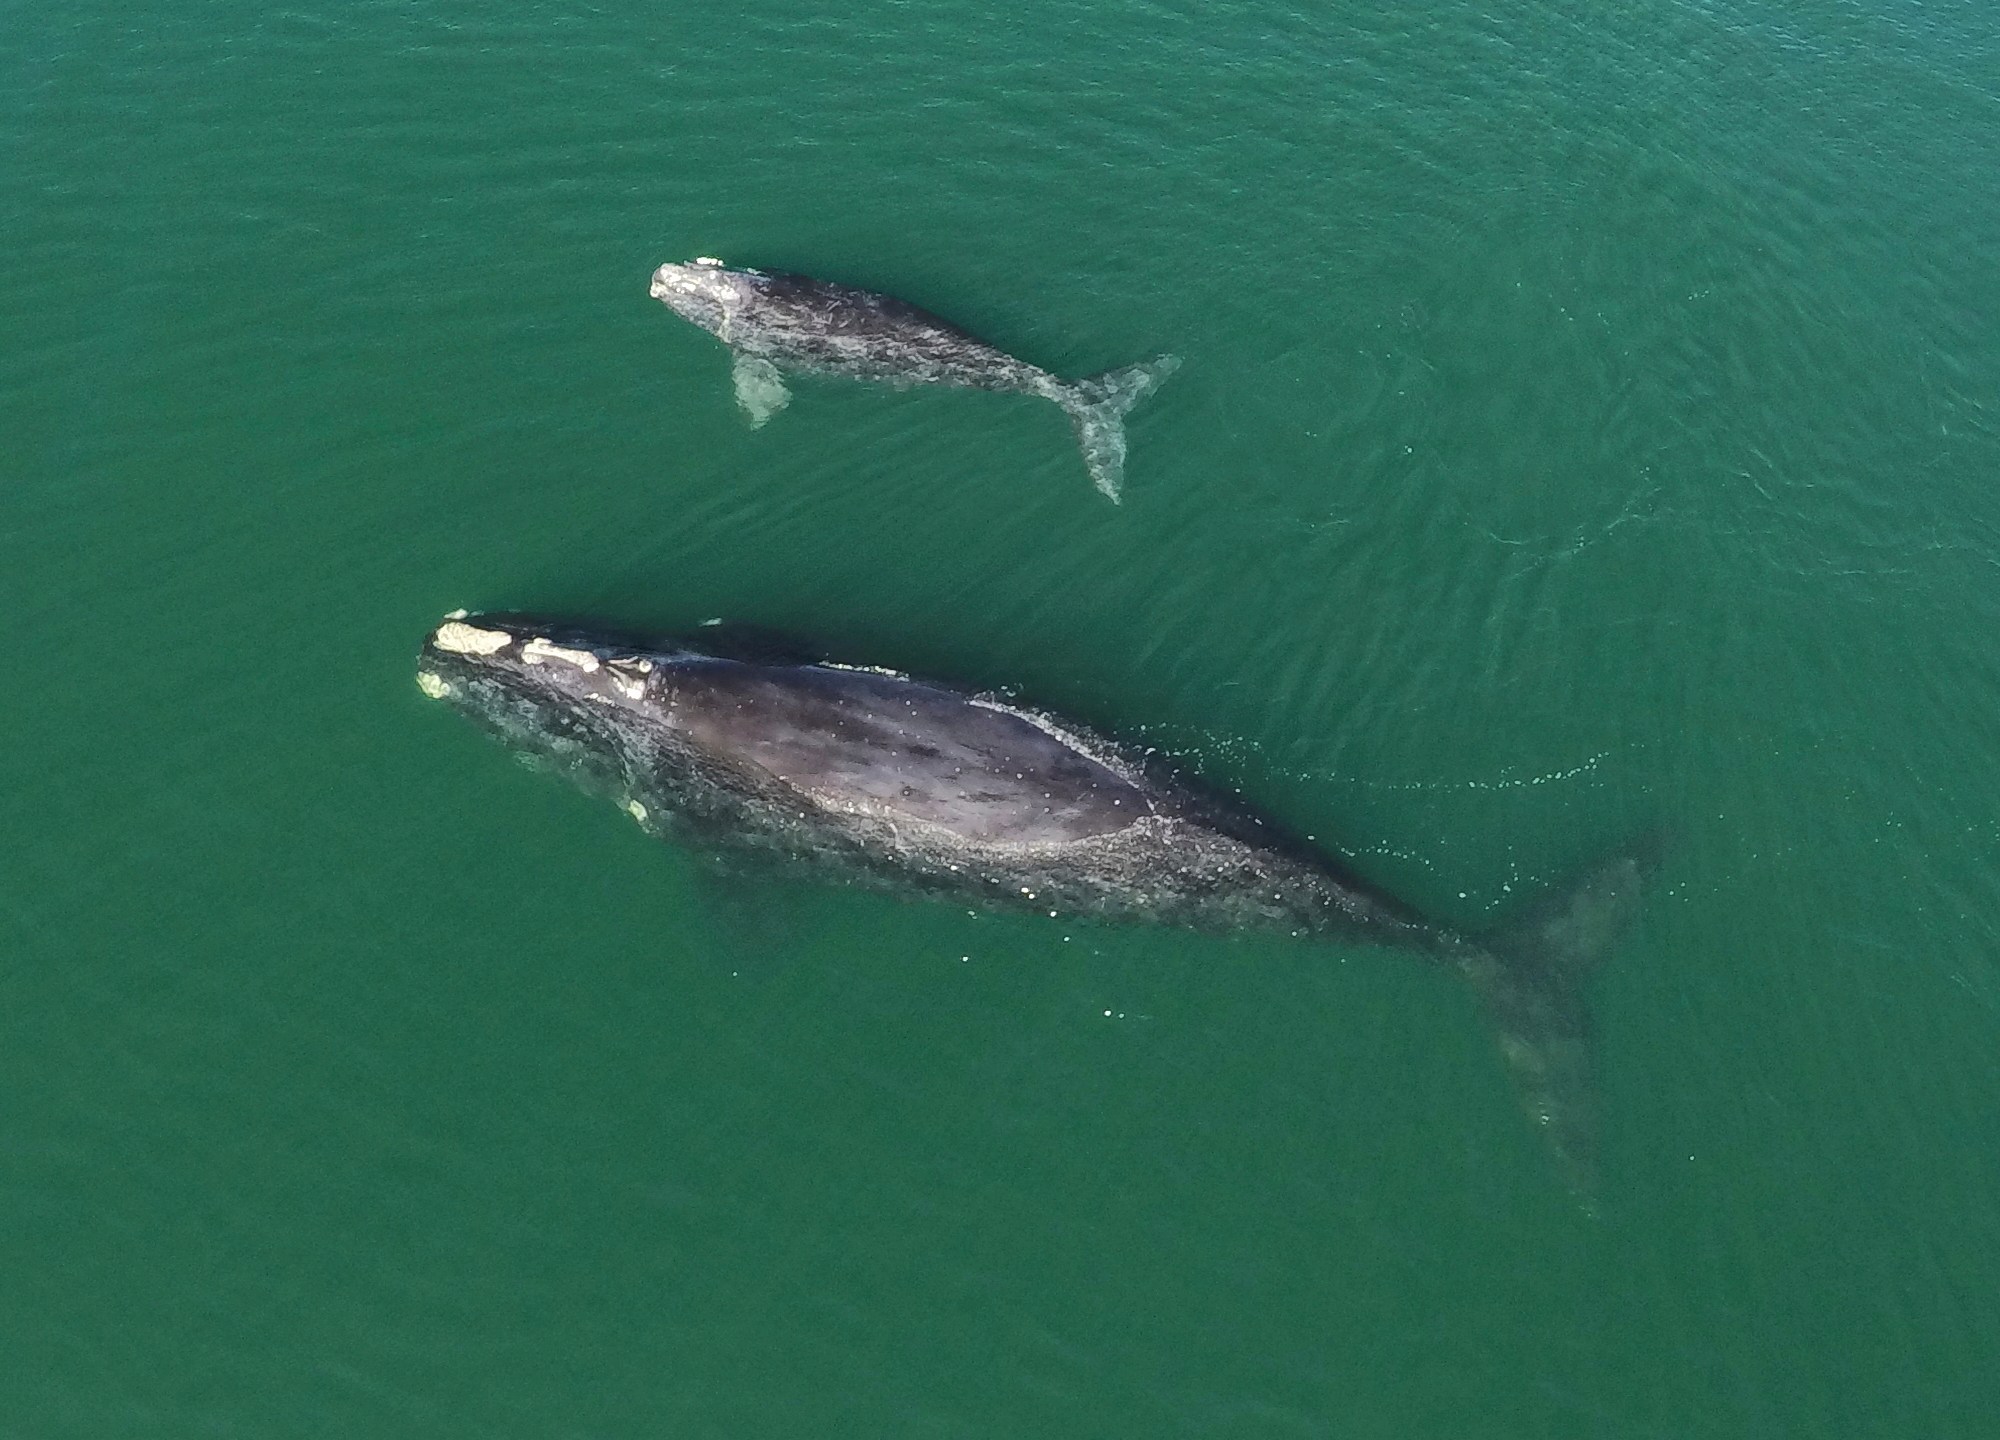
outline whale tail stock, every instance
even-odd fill
[[[1659,863],[1660,839],[1650,833],[1581,871],[1456,957],[1460,967],[1478,992],[1497,1033],[1501,1051],[1530,1118],[1545,1137],[1569,1186],[1588,1210],[1593,1207],[1596,1176],[1596,1117],[1593,1033],[1586,1001],[1587,984],[1633,919],[1646,882]]]
[[[1179,356],[1161,355],[1149,361],[1109,371],[1063,386],[1055,396],[1073,421],[1086,465],[1096,487],[1115,504],[1119,501],[1126,447],[1123,416],[1137,403],[1155,390],[1180,364]]]

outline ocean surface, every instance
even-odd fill
[[[1990,1437],[2000,1415],[2000,17],[1971,0],[974,4],[32,4],[0,2],[0,624],[0,1435],[12,1440],[538,1437],[1349,1440],[1353,1437]],[[1446,923],[1481,927],[1641,829],[1668,837],[1642,917],[1595,984],[1604,1121],[1598,1214],[1582,1213],[1523,1121],[1472,995],[1454,976],[1383,952],[996,915],[803,884],[725,893],[611,807],[523,767],[414,686],[417,643],[452,608],[529,610],[661,631],[719,618],[799,633],[847,658],[1002,690],[1157,750],[1328,845]],[[723,348],[647,297],[653,267],[701,253],[891,291],[1068,377],[1171,351],[1186,363],[1134,416],[1123,505],[1093,492],[1061,414],[1033,398],[811,382],[761,431],[736,411]]]

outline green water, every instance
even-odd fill
[[[1975,3],[1588,3],[592,6],[15,4],[0,5],[0,604],[11,655],[0,711],[0,1436],[143,1437],[1985,1437],[2000,1419],[2000,250],[2000,20]],[[999,687],[1178,755],[1453,923],[1476,924],[1644,825],[1672,837],[1659,888],[1595,991],[1605,1073],[1602,1216],[1579,1215],[1521,1120],[1469,994],[1395,956],[984,915],[808,886],[726,901],[612,808],[523,769],[413,686],[418,639],[459,605],[677,628],[716,616],[803,632],[850,658]],[[763,431],[743,426],[720,347],[646,297],[654,265],[701,253],[893,291],[1068,376],[1173,350],[1187,363],[1134,417],[1124,506],[1097,497],[1054,407],[1026,398],[812,383]]]

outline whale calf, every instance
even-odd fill
[[[783,371],[824,373],[899,385],[934,384],[1036,395],[1060,405],[1072,419],[1087,468],[1097,488],[1115,503],[1119,499],[1126,448],[1123,415],[1179,365],[1170,355],[1070,383],[979,340],[938,317],[892,297],[801,276],[728,267],[705,256],[687,263],[662,264],[651,279],[651,295],[685,318],[716,335],[734,354],[734,382],[738,400],[756,427],[789,402]]]
[[[1624,850],[1553,891],[1494,934],[1471,935],[1437,923],[1255,811],[1148,764],[1119,746],[1029,707],[876,668],[720,655],[670,642],[636,643],[582,626],[457,612],[422,643],[418,685],[482,724],[512,748],[553,763],[623,806],[644,828],[713,856],[758,857],[838,880],[992,906],[1222,931],[1279,930],[1401,950],[1458,970],[1482,997],[1524,1104],[1579,1196],[1590,1196],[1594,1149],[1590,1032],[1582,988],[1633,912],[1651,859],[1644,846]]]

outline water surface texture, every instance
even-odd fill
[[[0,607],[13,649],[0,730],[0,1435],[28,1437],[1219,1437],[1990,1436],[2000,1393],[2000,21],[1975,3],[1555,3],[601,6],[16,4],[0,5]],[[725,618],[805,633],[845,656],[1013,692],[1165,752],[1329,844],[1447,923],[1476,927],[1641,827],[1670,837],[1657,891],[1596,988],[1605,1091],[1600,1216],[1579,1213],[1525,1125],[1466,988],[1396,956],[985,915],[809,886],[722,893],[611,807],[523,769],[412,684],[421,635],[456,606],[555,612],[643,629]],[[701,253],[897,293],[1067,377],[1172,351],[1187,363],[1132,415],[1124,505],[1093,492],[1061,415],[1031,398],[806,382],[764,430],[744,426],[722,348],[646,296],[654,266]]]

